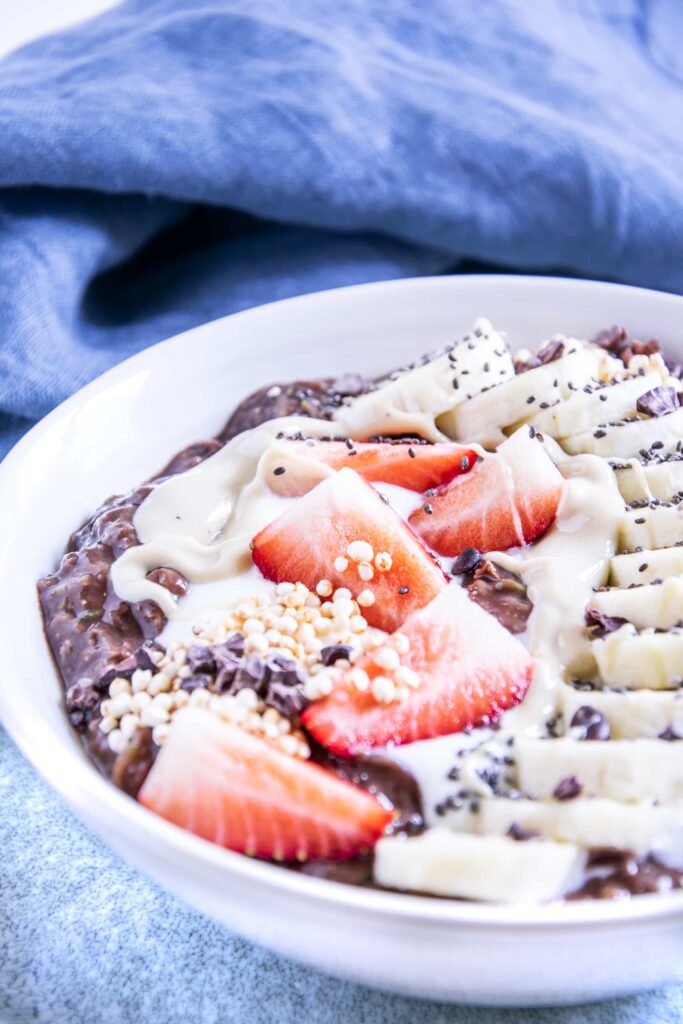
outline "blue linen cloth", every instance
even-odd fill
[[[310,0],[131,0],[91,23],[34,44],[0,62],[0,455],[37,418],[111,364],[157,340],[212,318],[272,299],[348,283],[489,266],[570,272],[683,292],[683,57],[683,8],[677,0],[563,0],[456,3],[446,0],[348,0],[342,5]],[[581,1010],[520,1012],[458,1010],[387,996],[323,977],[252,947],[180,905],[125,865],[72,817],[0,732],[0,984],[7,1019],[65,1024],[216,1021],[440,1021],[674,1022],[683,1014],[682,989]]]

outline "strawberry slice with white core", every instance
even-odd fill
[[[523,699],[531,679],[532,659],[526,648],[500,625],[496,619],[473,602],[462,588],[452,583],[429,605],[410,616],[399,631],[409,640],[408,651],[401,656],[398,667],[376,650],[359,659],[327,697],[308,706],[302,717],[303,724],[315,739],[334,754],[349,756],[389,744],[399,745],[458,732],[468,726],[490,723]],[[406,667],[417,675],[419,682],[401,702],[381,704],[373,692],[373,684],[380,676],[399,686],[406,675]],[[364,692],[356,686],[359,670],[369,677],[369,685]]]
[[[469,474],[455,479],[411,514],[409,523],[428,545],[441,555],[456,556],[469,546],[482,551],[504,550],[533,541],[549,528],[555,520],[563,489],[563,478],[537,438],[530,435],[528,428],[522,428],[500,446],[496,453],[477,463]]]
[[[322,466],[334,471],[350,467],[367,481],[389,483],[419,492],[444,485],[457,476],[467,472],[474,466],[477,456],[473,449],[450,443],[430,444],[406,441],[368,443],[310,440],[283,440],[283,452],[289,456],[286,469],[277,466],[269,472],[267,478],[270,489],[280,495],[294,497],[305,494],[320,482]]]
[[[363,616],[370,625],[392,632],[415,610],[429,603],[447,584],[444,574],[411,530],[370,485],[351,469],[342,469],[318,485],[252,539],[252,559],[265,578],[277,582],[301,582],[314,591],[320,580],[329,581],[334,588],[346,588],[356,598],[362,591],[371,591],[373,603],[362,608]],[[362,542],[368,561],[359,564],[346,555],[353,542]],[[377,560],[379,554],[389,556],[388,560]]]
[[[232,850],[274,860],[338,859],[355,856],[371,848],[391,821],[394,813],[371,795],[318,766],[280,752],[267,742],[223,720],[207,709],[186,708],[176,714],[168,736],[138,796],[140,803],[169,821],[205,839]]]

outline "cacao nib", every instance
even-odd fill
[[[589,705],[583,705],[577,709],[570,722],[570,727],[580,729],[582,733],[582,740],[608,741],[611,737],[611,729],[608,721],[602,713]]]
[[[585,619],[586,625],[589,629],[593,638],[601,638],[617,630],[627,623],[626,619],[614,616],[607,616],[599,610],[595,608],[588,608],[585,613]]]
[[[540,833],[532,830],[528,830],[520,825],[516,822],[513,822],[507,831],[506,835],[516,841],[527,841],[539,837]]]
[[[579,779],[576,776],[572,775],[561,780],[555,788],[552,795],[558,800],[563,801],[574,799],[581,794],[583,787]]]
[[[480,551],[472,546],[463,550],[454,561],[451,571],[452,575],[460,575],[473,573],[479,567],[483,561],[483,557]]]
[[[673,387],[665,386],[658,386],[645,393],[637,399],[636,406],[638,412],[649,417],[660,417],[676,410],[681,405],[678,393]]]

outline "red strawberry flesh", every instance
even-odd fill
[[[353,857],[371,848],[392,819],[394,813],[368,793],[312,763],[284,754],[266,741],[224,721],[208,709],[186,708],[175,715],[169,734],[137,798],[144,806],[184,829],[228,849],[274,860],[335,859]]]
[[[428,501],[428,511],[423,504],[409,517],[409,523],[429,546],[441,555],[456,556],[469,546],[484,551],[502,550],[532,542],[550,527],[555,519],[563,488],[563,478],[537,439],[523,429],[504,442],[495,454],[486,457],[475,465],[471,472],[454,480]]]
[[[269,487],[277,494],[294,497],[305,494],[319,482],[325,466],[334,471],[347,467],[352,469],[367,481],[389,483],[420,492],[446,484],[455,477],[469,471],[476,461],[476,451],[458,444],[423,444],[409,441],[369,443],[309,440],[287,440],[282,442],[290,458],[286,471],[271,472],[268,476]]]
[[[522,700],[530,683],[533,662],[526,648],[490,615],[469,599],[465,591],[452,583],[429,605],[410,616],[400,629],[410,642],[409,650],[401,659],[401,664],[418,673],[421,683],[402,703],[379,704],[370,691],[361,692],[354,687],[349,676],[334,688],[330,696],[309,705],[302,717],[303,724],[318,742],[336,755],[349,756],[389,744],[403,744],[458,732],[468,726],[489,723]],[[374,663],[372,652],[358,660],[353,668],[364,668],[371,680],[380,675],[392,675]]]
[[[342,469],[297,500],[289,509],[252,539],[252,558],[265,578],[278,582],[301,582],[313,590],[321,579],[328,579],[335,588],[348,588],[354,597],[367,588],[375,595],[375,604],[362,610],[368,624],[393,632],[413,610],[428,604],[447,584],[443,572],[410,529],[370,485],[351,469]],[[353,561],[344,572],[334,569],[335,558],[346,554],[349,544],[357,540],[369,542],[375,554],[389,552],[393,566],[386,572],[375,571],[371,581],[362,580]]]

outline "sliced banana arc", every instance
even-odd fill
[[[593,641],[592,649],[603,683],[609,686],[617,686],[632,689],[669,689],[683,679],[683,630],[672,630],[668,632],[657,632],[650,630],[639,632],[629,623],[603,638]]]
[[[516,755],[519,787],[525,793],[538,798],[550,798],[561,791],[560,784],[573,777],[580,786],[581,797],[602,797],[623,802],[653,800],[668,802],[683,800],[683,745],[679,742],[667,742],[651,739],[596,741],[579,741],[564,736],[558,739],[520,739],[516,746]]]
[[[683,547],[670,548],[654,550],[649,549],[638,552],[616,555],[611,559],[610,568],[610,584],[619,587],[637,586],[643,584],[650,584],[655,580],[663,580],[683,574]]]
[[[632,851],[637,854],[676,849],[683,847],[683,803],[660,806],[644,801],[627,804],[618,801],[600,798],[591,799],[579,798],[566,802],[540,800],[492,798],[481,802],[479,812],[464,819],[455,812],[445,816],[444,823],[455,831],[465,829],[481,835],[505,835],[515,826],[556,842],[569,842],[581,847],[608,848]]]
[[[538,430],[561,441],[566,438],[593,430],[600,422],[620,420],[636,413],[636,400],[646,392],[662,384],[661,375],[655,371],[642,376],[637,375],[598,386],[588,384],[551,408],[539,411],[529,422]]]
[[[656,499],[668,501],[677,496],[683,497],[683,455],[678,455],[661,462],[642,463],[638,458],[614,466],[617,484],[626,503],[637,501]]]
[[[582,691],[563,683],[559,693],[559,706],[563,714],[567,729],[576,713],[581,707],[589,706],[604,716],[610,726],[612,739],[657,738],[671,729],[677,735],[683,737],[683,690],[673,690],[653,691],[645,689],[620,692],[605,690]]]
[[[606,616],[626,619],[638,630],[650,628],[665,629],[678,625],[683,619],[683,579],[679,577],[671,577],[658,584],[650,584],[629,589],[611,588],[595,592],[589,602],[589,606],[597,609]]]
[[[629,551],[639,548],[660,549],[674,546],[683,539],[683,504],[670,507],[660,507],[632,510],[625,514],[619,530],[619,545],[622,550]]]
[[[469,442],[477,442],[488,448],[494,448],[504,441],[507,432],[529,421],[539,411],[542,404],[552,406],[590,383],[596,385],[605,366],[605,352],[573,340],[567,342],[567,354],[557,360],[524,372],[456,407],[446,416],[442,416],[438,422],[440,429],[454,440],[467,438]]]
[[[421,366],[397,372],[391,379],[373,391],[352,400],[341,408],[335,417],[343,432],[360,441],[381,434],[418,433],[432,441],[445,440],[444,433],[435,423],[435,419],[484,389],[514,376],[514,365],[507,344],[488,320],[480,319],[474,323],[473,333]]]
[[[563,447],[571,454],[587,453],[609,458],[634,458],[642,452],[653,453],[659,451],[663,454],[673,451],[683,436],[683,407],[664,416],[645,418],[632,418],[619,421],[603,422],[590,431],[575,435],[563,441]]]
[[[498,902],[545,902],[559,898],[579,884],[586,861],[585,853],[572,844],[537,840],[520,842],[498,835],[457,834],[443,828],[433,828],[419,836],[411,838],[399,837],[382,839],[375,848],[375,878],[382,886],[443,896]]]

